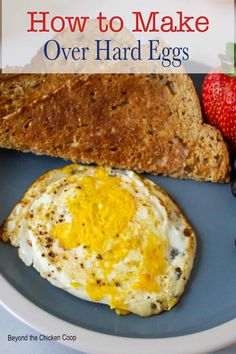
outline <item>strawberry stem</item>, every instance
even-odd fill
[[[227,75],[232,77],[236,77],[236,44],[234,43],[226,43],[225,50],[225,54],[220,54],[219,57],[221,61],[221,67],[223,72]],[[234,69],[233,73],[232,71],[232,66]]]

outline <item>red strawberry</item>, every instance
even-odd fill
[[[203,107],[207,122],[220,129],[232,149],[236,152],[236,69],[234,74],[224,74],[221,69],[216,69],[208,74],[205,79],[203,84],[202,91],[202,95]],[[221,58],[223,61],[224,66],[233,58],[229,59],[226,56],[222,55]],[[234,49],[236,52],[236,45],[234,45]]]

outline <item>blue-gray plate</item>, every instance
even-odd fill
[[[197,234],[198,247],[193,271],[185,293],[178,305],[171,310],[160,315],[148,318],[143,318],[133,315],[119,317],[106,306],[83,301],[51,285],[45,280],[33,269],[25,266],[17,256],[17,250],[5,244],[0,244],[0,270],[5,279],[26,298],[39,307],[59,318],[83,328],[103,333],[126,337],[143,338],[162,338],[180,336],[206,330],[236,318],[236,249],[235,245],[236,231],[236,199],[232,196],[229,184],[224,185],[166,178],[146,175],[151,179],[165,189],[179,205],[191,223]],[[69,164],[59,159],[54,159],[0,149],[0,223],[4,220],[32,182],[46,171]],[[194,75],[193,79],[198,89],[201,85],[202,75]]]

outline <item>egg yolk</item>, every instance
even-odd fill
[[[100,168],[93,176],[84,176],[80,182],[73,199],[67,199],[67,206],[72,217],[72,221],[54,226],[52,232],[52,236],[59,240],[64,249],[67,250],[83,245],[87,247],[92,251],[99,253],[104,252],[107,246],[108,241],[115,238],[120,235],[127,226],[134,215],[136,210],[136,205],[134,200],[130,193],[120,185],[120,177],[112,177],[108,175],[104,169]]]
[[[168,263],[166,259],[166,255],[167,245],[166,241],[158,239],[157,235],[150,233],[147,238],[146,242],[142,242],[140,239],[132,237],[129,242],[122,240],[113,246],[112,251],[105,253],[104,257],[100,262],[100,268],[103,270],[105,282],[104,283],[93,281],[87,282],[86,290],[92,300],[99,301],[103,299],[105,295],[110,295],[110,308],[126,310],[125,300],[128,292],[134,290],[147,292],[149,293],[162,291],[159,277],[165,274],[167,270]],[[127,277],[130,276],[130,282],[127,288],[120,291],[116,284],[110,284],[107,281],[109,274],[113,271],[113,266],[123,259],[133,248],[141,254],[141,261],[134,264],[137,269],[137,274],[131,272]],[[134,278],[137,280],[133,282]]]
[[[155,234],[151,233],[147,236],[147,240],[143,248],[143,255],[137,282],[133,285],[133,289],[138,289],[150,292],[156,292],[160,291],[160,283],[156,281],[156,277],[166,273],[167,266],[168,264],[166,258],[166,253],[167,245],[165,240],[160,240]]]

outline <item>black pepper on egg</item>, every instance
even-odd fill
[[[178,280],[181,276],[182,274],[182,271],[180,267],[177,267],[175,270],[177,277]]]
[[[150,305],[152,310],[156,310],[157,309],[157,305],[154,303],[152,301]]]
[[[179,250],[176,248],[172,248],[171,251],[170,255],[172,260],[176,258],[175,257],[179,255]]]
[[[191,235],[191,230],[189,228],[185,228],[183,232],[186,237],[190,237]]]

